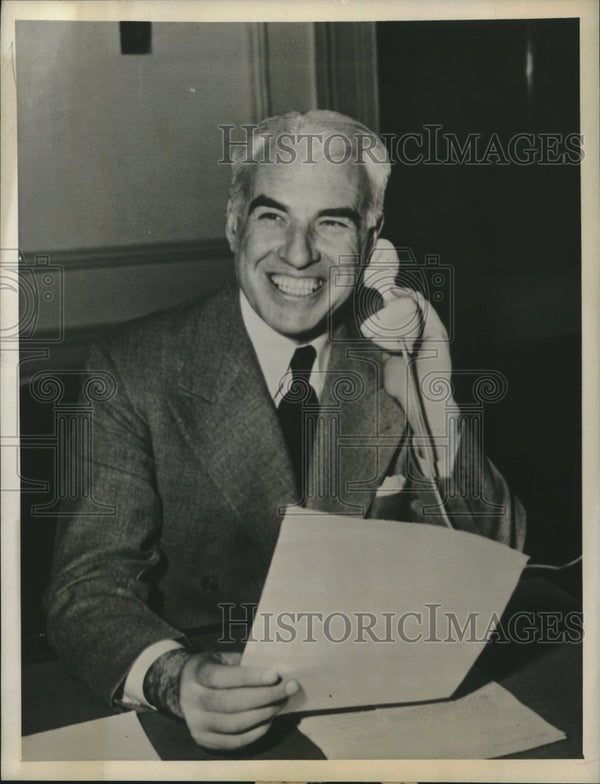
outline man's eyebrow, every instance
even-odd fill
[[[351,207],[339,207],[337,208],[329,208],[319,211],[317,217],[333,217],[346,218],[353,222],[358,229],[361,224],[361,217],[358,211]],[[248,210],[249,216],[255,208],[261,207],[272,208],[287,213],[288,209],[285,205],[263,194],[259,194],[250,204]]]
[[[281,203],[273,199],[262,194],[259,194],[250,204],[248,210],[248,215],[250,215],[255,208],[262,207],[273,208],[287,213],[287,207]]]
[[[350,207],[341,207],[339,208],[333,208],[322,210],[318,213],[318,217],[333,217],[346,218],[352,221],[358,229],[361,224],[361,217],[358,211]]]

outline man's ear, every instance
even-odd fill
[[[227,204],[226,217],[226,237],[228,241],[230,249],[234,255],[237,251],[238,243],[238,219],[237,210],[235,210],[230,199]]]

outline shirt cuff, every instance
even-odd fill
[[[185,647],[174,640],[166,639],[150,645],[144,649],[140,655],[136,658],[126,678],[123,690],[122,704],[128,707],[135,708],[143,707],[156,710],[145,698],[143,686],[145,677],[152,664],[161,656],[169,651]]]

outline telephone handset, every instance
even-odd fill
[[[379,238],[376,243],[363,275],[362,287],[375,293],[368,304],[368,314],[360,326],[362,335],[371,340],[379,347],[391,353],[401,352],[411,356],[423,331],[424,315],[427,304],[423,296],[415,290],[398,286],[396,282],[400,265],[398,254],[390,241]],[[375,302],[378,307],[372,307]]]
[[[440,498],[437,484],[439,477],[438,465],[440,457],[423,396],[417,368],[419,347],[423,334],[429,304],[420,292],[398,286],[396,282],[400,263],[395,249],[389,240],[378,239],[363,275],[362,287],[377,293],[371,300],[377,304],[376,308],[369,308],[370,314],[365,318],[360,327],[363,336],[391,355],[384,368],[386,392],[396,399],[404,409],[410,425],[419,445],[414,451],[423,475],[431,481],[434,492],[437,496],[441,515],[448,526],[452,527]]]

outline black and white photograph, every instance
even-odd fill
[[[598,5],[592,2],[209,2],[6,2],[2,10],[2,229],[1,252],[3,778],[80,778],[282,781],[595,781],[600,773],[598,711],[598,224]]]

